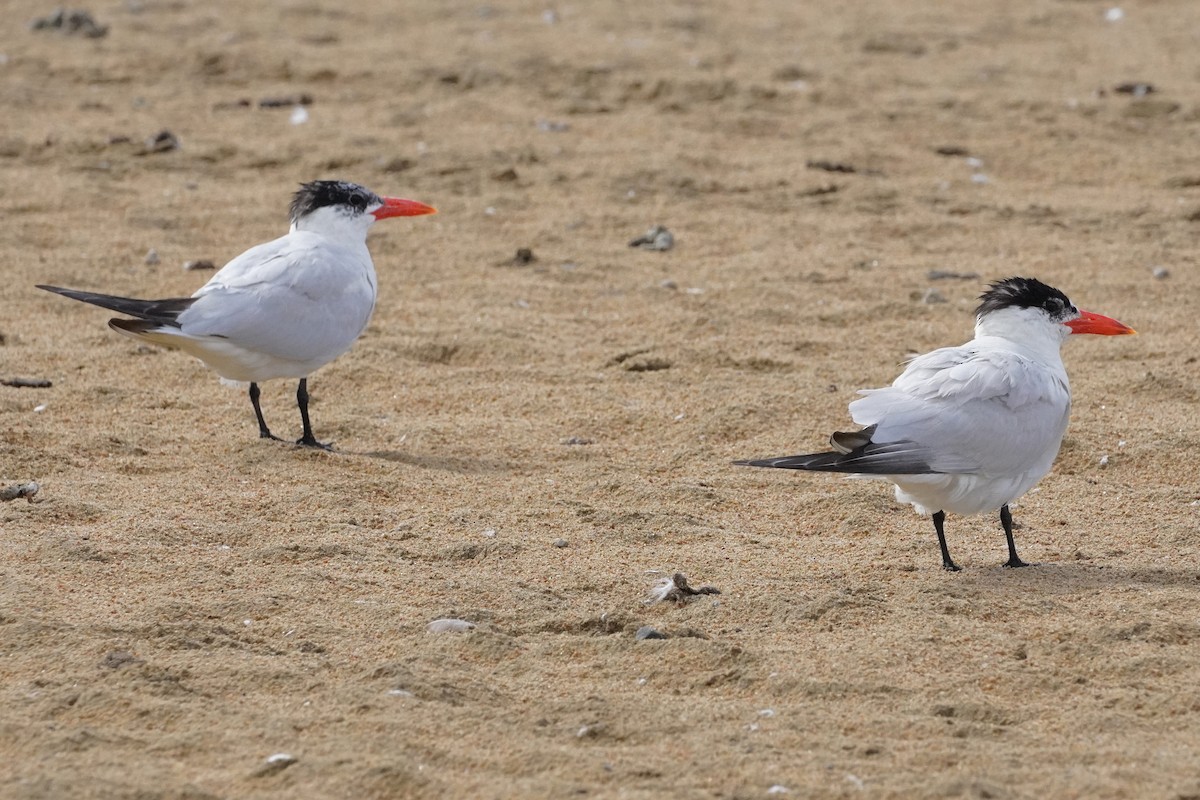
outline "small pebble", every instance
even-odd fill
[[[628,246],[657,251],[663,251],[670,250],[674,244],[674,235],[665,227],[657,224],[641,236],[630,241]]]
[[[1113,7],[1106,10],[1105,15],[1105,20],[1109,22],[1118,22],[1124,19],[1126,13],[1119,7]]]
[[[283,108],[291,106],[304,106],[311,105],[314,101],[312,95],[305,93],[292,95],[263,97],[258,102],[259,108]]]
[[[952,279],[971,280],[978,280],[979,274],[975,272],[960,272],[948,270],[936,269],[932,269],[927,272],[927,278],[930,280],[948,280]]]
[[[1109,462],[1109,458],[1107,454],[1102,456],[1099,460],[1099,465],[1102,467],[1106,467]]]
[[[635,633],[635,640],[640,641],[650,639],[665,639],[669,637],[651,626],[643,626]]]
[[[1114,87],[1114,91],[1118,93],[1131,95],[1135,97],[1142,97],[1155,92],[1155,88],[1151,83],[1137,81],[1119,84]]]
[[[199,259],[185,261],[182,266],[183,271],[196,271],[211,270],[215,269],[215,265],[213,261],[206,259]]]
[[[557,548],[566,548],[569,543],[566,539],[562,538],[558,538],[552,542],[552,545]]]
[[[0,500],[7,501],[23,498],[32,503],[34,497],[40,489],[40,484],[35,481],[22,484],[14,484],[0,489]]]
[[[475,624],[462,619],[444,618],[431,621],[427,626],[427,632],[432,633],[454,633],[465,632],[475,628]]]
[[[165,129],[161,131],[145,140],[144,145],[144,153],[159,153],[174,150],[180,148],[180,140],[171,132]]]
[[[294,126],[298,126],[307,123],[309,119],[309,113],[306,107],[302,105],[298,105],[293,108],[288,121]]]
[[[59,8],[50,16],[33,20],[29,25],[32,30],[52,29],[61,31],[66,34],[80,34],[88,38],[102,38],[108,33],[108,26],[98,24],[88,11],[80,10],[67,10]]]
[[[144,263],[151,266],[159,264],[161,260],[157,252],[154,248],[150,248],[147,252],[144,258]]]
[[[593,440],[588,438],[576,436],[572,436],[565,439],[560,442],[564,445],[573,446],[580,446],[593,444]]]
[[[1157,266],[1152,269],[1152,274],[1155,279],[1164,280],[1170,277],[1170,271],[1166,268],[1162,266]]]

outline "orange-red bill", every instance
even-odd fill
[[[1072,334],[1124,335],[1137,333],[1135,330],[1112,318],[1091,312],[1081,310],[1079,318],[1065,323],[1071,330]]]
[[[438,213],[434,207],[412,200],[390,197],[383,197],[384,206],[371,213],[378,220],[391,217],[404,216],[417,216]]]

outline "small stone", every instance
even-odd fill
[[[35,481],[26,483],[10,485],[0,490],[0,501],[10,501],[21,498],[25,498],[28,502],[32,503],[34,497],[40,490],[40,484]]]
[[[181,144],[177,136],[165,129],[161,131],[145,140],[143,154],[168,152],[179,148]]]
[[[47,17],[35,19],[30,24],[31,30],[41,30],[48,29],[59,30],[67,35],[79,34],[89,38],[102,38],[108,33],[108,26],[98,24],[88,11],[80,10],[67,10],[60,8]]]
[[[196,271],[211,270],[215,269],[215,265],[213,261],[206,259],[200,259],[198,260],[189,260],[184,262],[182,266],[184,271]]]
[[[470,631],[476,627],[475,624],[462,619],[446,618],[430,621],[427,626],[427,632],[436,634],[447,633],[458,633]]]
[[[144,262],[146,265],[153,266],[159,264],[161,260],[159,255],[154,248],[150,248],[147,252],[144,258]]]
[[[975,280],[979,278],[978,272],[961,272],[938,269],[932,269],[927,272],[927,279],[932,280]]]
[[[126,651],[109,651],[101,663],[101,666],[110,669],[117,669],[131,664],[140,663],[141,659],[139,659],[131,653]]]
[[[552,546],[559,548],[564,548],[568,547],[569,543],[566,539],[562,538],[558,538],[552,542]]]
[[[630,241],[628,246],[657,251],[668,251],[674,246],[674,236],[665,226],[657,225],[648,230],[645,234]]]
[[[1170,277],[1170,271],[1166,268],[1162,266],[1157,266],[1152,269],[1152,274],[1155,279],[1164,280]]]
[[[261,98],[258,102],[258,107],[263,109],[270,108],[282,108],[298,106],[305,106],[313,104],[313,98],[310,94],[304,93],[281,96],[272,96]]]
[[[650,639],[665,639],[669,637],[651,626],[643,626],[635,633],[635,640],[640,641]]]
[[[1135,97],[1141,97],[1156,91],[1156,88],[1151,84],[1147,82],[1136,81],[1119,84],[1113,88],[1116,93],[1129,94]]]
[[[575,446],[581,446],[593,444],[593,440],[588,438],[576,436],[572,436],[561,441],[562,445]]]
[[[521,266],[527,265],[537,260],[531,248],[523,247],[518,248],[511,263],[514,265]]]
[[[296,105],[293,109],[289,117],[290,125],[297,126],[307,123],[310,116],[306,107],[302,105]]]

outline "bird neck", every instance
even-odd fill
[[[1060,323],[1053,321],[1042,310],[1027,308],[1005,308],[984,315],[978,319],[975,328],[975,339],[987,339],[991,345],[1027,355],[1047,364],[1061,364],[1061,345],[1070,334],[1070,329]]]
[[[361,247],[365,246],[367,232],[374,220],[369,214],[348,214],[335,207],[322,207],[292,221],[290,232],[300,231],[319,235],[348,247]]]

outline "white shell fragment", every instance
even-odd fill
[[[465,632],[475,628],[475,624],[466,620],[450,618],[443,618],[431,621],[427,626],[427,632],[436,634],[443,633],[454,633]]]

